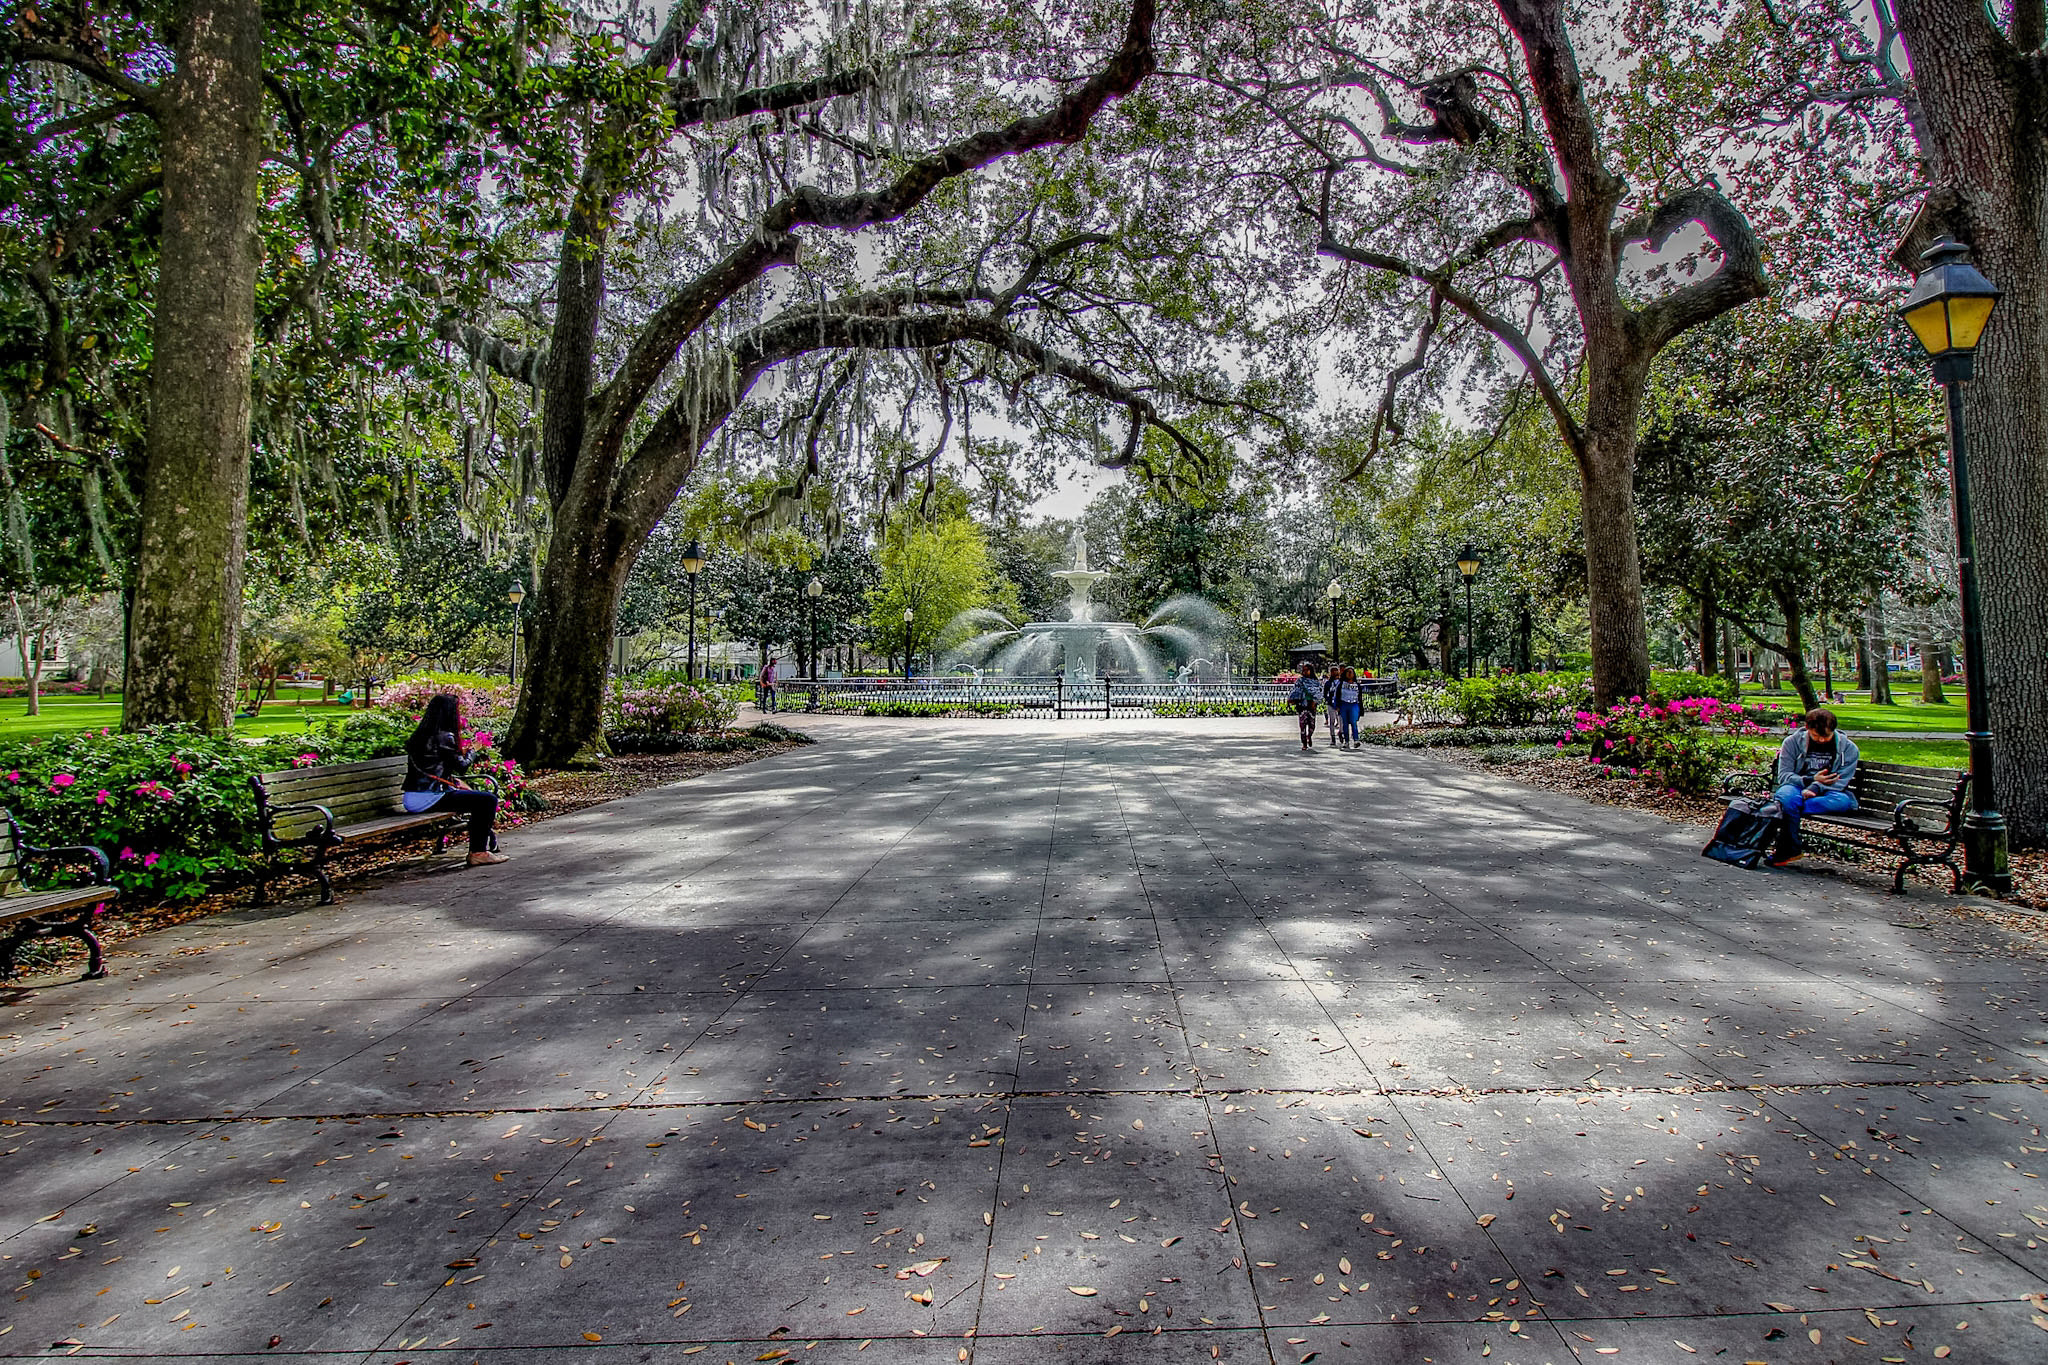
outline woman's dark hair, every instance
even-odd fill
[[[457,733],[460,723],[460,708],[458,699],[453,694],[439,694],[430,699],[415,730],[406,745],[407,753],[421,757],[442,733]]]

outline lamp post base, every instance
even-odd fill
[[[1998,811],[1970,811],[1964,816],[1962,828],[1965,885],[1968,889],[2001,895],[2011,892],[2012,886],[2006,821]]]

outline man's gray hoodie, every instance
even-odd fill
[[[1801,727],[1783,741],[1778,759],[1777,780],[1779,784],[1797,783],[1802,790],[1820,790],[1834,792],[1850,791],[1860,754],[1852,739],[1838,730],[1834,737],[1834,754],[1812,753],[1810,737],[1806,729]],[[1816,775],[1825,768],[1835,773],[1832,781],[1821,782]]]

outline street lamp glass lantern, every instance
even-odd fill
[[[1259,624],[1263,620],[1261,608],[1255,607],[1251,609],[1249,620],[1255,625]]]
[[[809,598],[815,600],[822,596],[824,589],[821,579],[814,577],[806,584],[805,595]]]
[[[526,592],[522,582],[516,579],[507,591],[506,596],[507,602],[516,608],[522,603]]]
[[[694,576],[701,571],[705,558],[704,551],[700,540],[694,539],[683,549],[682,564],[686,574]]]
[[[1929,264],[1916,278],[1913,289],[1899,311],[1929,356],[1938,361],[1954,356],[1966,360],[1979,343],[1989,319],[2002,292],[1965,259],[1968,249],[1946,237],[1939,239],[1921,258]]]
[[[1327,598],[1334,604],[1343,597],[1343,588],[1339,580],[1333,579],[1327,586],[1325,592]]]
[[[1458,571],[1463,579],[1469,583],[1475,578],[1480,566],[1480,558],[1478,552],[1468,543],[1459,553],[1456,563]]]

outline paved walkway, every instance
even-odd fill
[[[937,1362],[1152,1361],[2020,1361],[2048,1359],[2047,961],[1923,898],[1888,899],[1821,872],[1740,873],[1697,858],[1698,830],[1502,784],[1411,752],[1297,752],[1287,723],[910,723],[830,719],[817,747],[566,817],[509,838],[505,869],[415,875],[345,896],[341,907],[252,911],[155,935],[108,980],[14,993],[0,1009],[0,1353],[394,1361],[632,1360]]]

